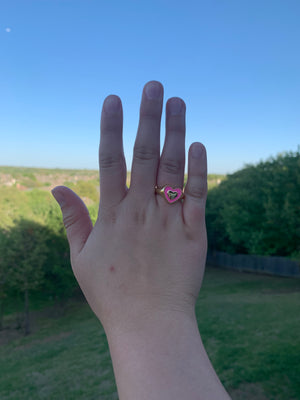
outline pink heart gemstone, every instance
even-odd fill
[[[178,200],[182,193],[182,190],[179,188],[177,188],[173,189],[172,187],[168,186],[166,186],[164,190],[165,197],[166,199],[169,203],[173,203]]]

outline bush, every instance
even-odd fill
[[[239,171],[230,175],[219,186],[209,190],[207,202],[207,226],[210,250],[217,250],[238,253],[268,255],[289,256],[300,253],[300,152],[294,153],[290,152],[279,155],[255,166],[250,165]]]

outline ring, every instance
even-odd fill
[[[161,188],[160,188],[157,186],[155,186],[155,192],[160,195],[164,197],[169,204],[175,203],[177,201],[184,198],[185,196],[181,188],[173,188],[169,185],[165,185]]]

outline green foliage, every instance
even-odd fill
[[[27,203],[26,194],[27,193],[18,191],[16,188],[10,187],[4,188],[6,187],[0,187],[0,227],[5,228],[13,225],[13,220],[19,217],[24,216],[29,212],[30,208]]]
[[[33,190],[26,192],[27,202],[28,206],[30,210],[30,215],[32,219],[41,223],[45,224],[49,212],[51,208],[51,204],[53,201],[52,195],[48,192],[39,190],[34,188]]]
[[[41,182],[38,181],[34,173],[32,172],[23,172],[23,173],[20,179],[19,180],[20,185],[21,185],[27,188],[35,188],[41,186]]]
[[[209,191],[207,202],[207,225],[210,250],[214,249],[238,253],[289,256],[293,254],[299,254],[300,248],[300,152],[294,153],[290,152],[279,155],[255,166],[247,166],[243,169],[229,176],[218,186]]]
[[[207,177],[207,182],[208,190],[210,190],[215,187],[217,187],[220,183],[226,179],[226,177],[225,175],[209,174]]]
[[[99,195],[97,191],[96,186],[94,181],[87,181],[79,180],[76,184],[72,182],[66,182],[66,186],[73,190],[78,196],[82,197],[86,197],[94,201],[95,202],[99,201]]]
[[[4,305],[4,299],[7,293],[15,295],[23,294],[25,302],[25,335],[30,332],[28,300],[30,292],[38,289],[43,281],[44,277],[44,271],[43,266],[47,255],[48,249],[45,242],[45,233],[39,225],[29,220],[21,219],[16,222],[14,227],[7,231],[1,235],[2,242],[1,246],[1,263],[0,267],[3,283],[1,286],[1,307],[3,311]]]
[[[0,307],[5,310],[5,305],[12,298],[18,298],[27,291],[31,293],[42,293],[44,297],[49,298],[63,305],[65,301],[79,287],[74,277],[70,263],[69,249],[60,209],[50,192],[36,190],[21,192],[14,188],[0,188],[0,198],[3,206],[0,210],[0,255]]]
[[[16,222],[15,226],[8,231],[6,238],[7,245],[2,256],[2,261],[4,268],[6,268],[9,279],[9,285],[14,289],[23,292],[26,290],[35,290],[40,286],[44,275],[43,266],[47,255],[48,249],[45,242],[46,234],[41,226],[29,220],[22,219]]]
[[[0,186],[0,325],[1,330],[1,316],[12,299],[16,307],[23,310],[24,306],[19,300],[39,296],[56,302],[63,306],[68,298],[79,288],[78,284],[73,274],[70,262],[69,247],[60,209],[49,190],[40,190],[35,187],[50,185],[48,183],[42,184],[38,177],[45,181],[45,176],[49,176],[49,180],[62,181],[62,177],[69,179],[70,186],[81,197],[92,201],[92,203],[87,202],[92,221],[95,223],[98,214],[99,186],[98,171],[78,170],[52,170],[12,167],[0,167],[0,181],[10,186]],[[19,190],[18,185],[27,182],[27,190]]]
[[[35,175],[31,172],[25,172],[22,174],[24,178],[25,177],[26,177],[32,180],[32,181],[36,181],[37,180]]]

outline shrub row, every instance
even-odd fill
[[[216,187],[209,191],[207,201],[206,219],[210,252],[216,250],[231,253],[286,256],[298,259],[300,255],[300,153],[299,151],[281,154],[257,165],[249,165],[235,173],[230,175]]]

